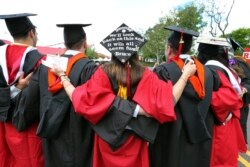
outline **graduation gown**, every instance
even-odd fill
[[[249,64],[245,61],[243,57],[239,57],[237,56],[233,58],[236,60],[236,64],[243,69],[244,73],[246,76],[245,78],[241,78],[241,85],[247,89],[247,93],[243,95],[243,99],[242,97],[243,103],[243,107],[241,108],[241,112],[240,121],[241,127],[244,134],[244,137],[247,144],[247,123],[249,112],[250,94],[250,68]]]
[[[31,72],[36,68],[39,63],[42,56],[35,48],[22,45],[17,45],[13,44],[11,45],[4,45],[0,47],[1,56],[0,65],[0,122],[0,142],[0,166],[8,167],[10,166],[21,167],[25,166],[34,167],[40,167],[44,166],[44,161],[42,151],[42,147],[41,140],[36,134],[37,124],[32,124],[29,128],[22,132],[19,132],[12,123],[13,116],[14,110],[19,99],[21,93],[11,99],[11,86],[17,82],[18,78],[18,73],[23,71],[25,75],[29,74]]]
[[[213,128],[213,137],[210,167],[215,167],[219,166],[228,167],[237,166],[238,162],[238,156],[239,152],[246,152],[247,148],[239,121],[240,117],[240,108],[242,107],[243,103],[241,98],[239,98],[236,92],[233,88],[224,70],[218,67],[209,66],[214,69],[218,75],[220,79],[220,85],[218,90],[214,91],[212,96],[211,107],[216,119],[216,123]],[[232,113],[232,117],[227,123],[223,123],[226,119],[230,112]]]
[[[24,107],[19,109],[19,113],[23,113],[24,125],[20,123],[20,128],[28,128],[25,126],[39,118],[39,125],[37,129],[37,135],[42,137],[43,149],[44,149],[45,165],[47,167],[57,167],[61,166],[66,167],[78,167],[82,166],[87,167],[91,166],[94,135],[93,131],[88,121],[76,114],[68,96],[63,88],[58,93],[52,94],[48,89],[48,68],[42,64],[33,75],[30,82],[30,87],[22,92],[26,94],[23,99]],[[75,62],[69,74],[72,85],[76,86],[87,81],[96,69],[96,64],[92,61],[86,58],[81,58]],[[70,58],[74,55],[62,55],[66,57]],[[38,114],[38,118],[33,116]],[[38,113],[34,114],[38,111]]]
[[[117,135],[110,141],[110,137],[102,136],[95,128],[100,122],[103,130],[106,126],[109,130],[110,127],[108,122],[104,123],[101,123],[103,119],[109,114],[111,106],[117,102],[116,94],[117,92],[115,81],[108,77],[106,73],[100,68],[99,68],[87,83],[75,89],[72,96],[72,101],[76,112],[78,113],[90,121],[93,125],[96,133],[95,137],[93,167],[113,167],[117,166],[132,167],[145,167],[149,166],[148,153],[147,137],[148,130],[144,129],[143,133],[140,128],[133,128],[132,122],[137,121],[132,116],[135,106],[136,105],[123,101],[123,107],[115,111],[119,113],[127,113],[127,116],[120,117],[120,120],[112,122],[117,129]],[[146,69],[143,74],[142,78],[138,84],[132,100],[138,104],[156,120],[159,122],[175,121],[175,115],[173,109],[172,83],[170,82],[166,83],[158,79],[150,70]],[[113,145],[120,141],[119,135],[122,136],[126,136],[118,147],[114,148]],[[112,135],[112,133],[106,133],[106,135]],[[126,129],[129,125],[130,130]],[[157,127],[154,132],[155,134],[157,131]]]
[[[209,167],[210,160],[212,128],[213,124],[213,118],[212,114],[209,110],[209,104],[210,104],[213,87],[213,76],[211,72],[208,68],[204,67],[205,83],[205,95],[204,99],[200,99],[195,92],[193,87],[190,83],[190,81],[188,81],[184,90],[179,100],[175,106],[175,112],[177,116],[177,120],[173,122],[163,124],[160,127],[154,143],[149,145],[150,153],[150,163],[152,167],[195,167]],[[182,73],[181,71],[175,62],[171,62],[160,65],[153,70],[161,79],[166,80],[169,76],[174,85],[180,77]]]

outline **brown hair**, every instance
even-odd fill
[[[243,69],[239,66],[239,65],[235,64],[231,66],[235,71],[237,74],[241,79],[246,78],[246,76]]]
[[[106,72],[109,77],[110,78],[114,79],[117,83],[126,86],[127,80],[127,70],[126,63],[124,64],[119,61],[115,56],[112,56],[112,58],[111,62],[104,64],[102,68]],[[131,56],[131,57],[128,61],[131,66],[131,82],[130,80],[131,86],[131,93],[134,94],[136,88],[142,76],[143,72],[145,68],[140,62],[138,56],[137,52],[135,55]]]

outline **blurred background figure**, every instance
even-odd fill
[[[240,121],[241,127],[243,131],[245,140],[247,144],[247,122],[249,113],[250,93],[250,66],[246,60],[243,56],[243,52],[244,50],[240,45],[240,44],[231,38],[230,37],[231,48],[230,52],[232,53],[230,56],[229,62],[230,66],[236,73],[240,79],[240,83],[242,87],[243,93],[242,97],[243,103],[243,107],[241,108],[241,112]],[[236,52],[237,51],[241,54],[239,55],[235,54]]]

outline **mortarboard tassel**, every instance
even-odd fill
[[[181,53],[184,41],[183,40],[183,32],[181,32],[180,40],[177,54],[177,57],[179,57]]]
[[[126,84],[127,88],[127,97],[130,97],[130,89],[131,75],[131,66],[129,62],[129,60],[126,64],[127,72],[127,86]]]

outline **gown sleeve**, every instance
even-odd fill
[[[80,114],[82,116],[93,124],[96,124],[105,114],[115,99],[115,95],[112,90],[108,77],[101,68],[98,68],[89,81],[82,85],[77,87],[76,88],[72,94],[72,103],[74,107],[76,113]]]
[[[134,96],[133,99],[136,103],[140,105],[144,110],[146,112],[151,116],[157,120],[158,122],[162,123],[176,120],[176,116],[174,110],[174,101],[172,93],[172,82],[170,81],[167,82],[159,79],[156,74],[147,69],[148,70],[145,70],[144,74],[138,86]]]
[[[92,123],[92,126],[96,133],[104,140],[111,145],[111,147],[116,148],[124,142],[128,136],[126,132],[129,131],[133,131],[137,135],[150,142],[154,141],[158,126],[158,123],[153,119],[140,116],[136,118],[132,118],[136,105],[134,102],[127,100],[122,99],[114,95],[109,79],[105,73],[99,68],[88,82],[81,86],[76,89],[73,94],[72,99],[75,111],[84,117]],[[129,130],[125,129],[128,125],[131,129]]]
[[[211,106],[216,118],[221,122],[224,122],[227,117],[229,113],[235,110],[239,110],[242,106],[242,101],[238,96],[236,92],[232,87],[229,81],[225,75],[222,72],[218,71],[217,70],[218,75],[220,78],[220,84],[221,84],[218,90],[213,92],[212,96],[211,105]],[[239,118],[239,115],[235,115],[235,116]]]

